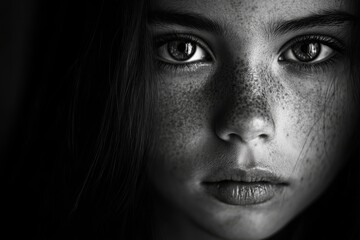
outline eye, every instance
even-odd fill
[[[173,38],[168,40],[162,40],[158,45],[156,52],[157,57],[162,61],[172,64],[185,64],[198,62],[205,61],[209,61],[210,57],[208,53],[201,45],[198,41],[188,38],[182,37]]]
[[[279,56],[279,61],[286,61],[296,63],[309,64],[313,64],[323,62],[330,58],[336,54],[336,50],[341,48],[340,44],[334,39],[326,36],[304,36],[294,40],[290,42],[289,47]]]

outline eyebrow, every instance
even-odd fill
[[[350,22],[355,22],[358,20],[355,16],[345,12],[339,11],[324,11],[320,13],[315,13],[308,16],[290,20],[286,21],[282,21],[274,22],[270,23],[267,29],[268,32],[274,35],[282,35],[294,31],[298,31],[304,29],[315,27],[328,26],[340,26]]]
[[[319,13],[314,13],[308,16],[284,21],[273,21],[266,24],[265,30],[272,35],[282,35],[291,32],[314,27],[329,26],[338,26],[350,22],[358,22],[358,17],[348,13],[340,11],[323,11]],[[178,25],[214,33],[219,35],[223,35],[225,31],[224,26],[226,24],[221,24],[200,14],[187,12],[181,12],[174,10],[162,10],[158,11],[153,11],[149,13],[148,20],[149,24],[162,25]]]
[[[172,10],[168,10],[166,11],[154,11],[149,13],[148,21],[150,24],[161,25],[178,25],[196,29],[210,32],[215,33],[220,35],[223,34],[223,27],[218,23],[199,14],[195,13],[184,12],[180,12]]]

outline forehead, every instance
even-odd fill
[[[255,24],[260,22],[263,23],[267,21],[276,19],[287,20],[305,16],[314,13],[328,11],[340,11],[351,12],[351,0],[154,0],[154,6],[155,10],[169,10],[184,11],[204,15],[211,19],[215,19],[221,22],[236,24]]]

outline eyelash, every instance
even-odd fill
[[[328,60],[321,61],[317,63],[305,63],[290,61],[283,61],[282,63],[283,65],[293,67],[296,71],[305,72],[312,72],[323,71],[330,67],[334,63],[335,63],[338,57],[345,52],[345,46],[338,40],[332,37],[324,35],[312,35],[305,35],[299,36],[294,38],[288,42],[279,50],[280,56],[290,49],[298,43],[309,41],[312,41],[329,46],[331,48],[335,51],[334,55],[327,59]]]
[[[214,60],[211,49],[207,46],[202,39],[198,37],[193,35],[189,34],[169,33],[171,34],[168,34],[156,37],[155,43],[155,47],[156,49],[165,44],[172,41],[176,40],[180,40],[191,41],[198,45],[205,50],[208,55],[208,59],[205,61],[200,61],[184,63],[175,64],[166,62],[159,59],[157,59],[157,64],[158,62],[159,67],[164,68],[168,70],[179,70],[190,71],[195,69],[200,65],[205,63],[206,62],[210,62]]]
[[[327,45],[335,51],[334,55],[328,59],[317,63],[305,63],[290,61],[282,61],[281,64],[292,68],[297,71],[304,72],[312,72],[323,71],[330,67],[334,63],[335,63],[338,57],[345,52],[345,48],[343,44],[338,40],[332,37],[324,35],[304,35],[296,37],[287,42],[283,47],[279,50],[280,56],[286,51],[290,49],[298,43],[309,41],[319,42],[321,44]],[[191,41],[203,48],[209,56],[206,61],[200,61],[185,63],[176,64],[170,63],[157,59],[158,66],[167,70],[178,71],[178,70],[185,71],[191,71],[196,69],[200,65],[205,63],[203,62],[210,62],[215,59],[210,48],[199,37],[189,34],[170,33],[166,35],[158,36],[155,41],[155,47],[157,48],[171,41],[176,40],[180,40]]]

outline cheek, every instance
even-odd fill
[[[287,144],[288,149],[292,149],[288,165],[289,172],[299,180],[298,185],[304,189],[304,193],[315,191],[323,190],[336,174],[346,160],[346,155],[348,143],[355,122],[352,113],[355,112],[355,106],[352,98],[352,94],[347,83],[349,79],[340,79],[333,71],[317,78],[310,78],[306,80],[295,79],[292,83],[292,92],[283,102],[282,107],[283,113],[279,117],[283,127],[281,131],[287,134],[279,141]]]
[[[216,97],[210,92],[211,84],[208,80],[209,76],[209,71],[200,71],[197,73],[189,73],[182,76],[173,74],[158,76],[159,91],[158,100],[156,111],[157,119],[157,147],[156,158],[157,172],[162,171],[169,171],[173,177],[180,179],[185,179],[192,173],[190,169],[197,169],[198,162],[193,160],[200,158],[202,142],[204,135],[209,133],[204,130],[210,128],[212,124],[208,121],[209,117],[209,109],[212,107]]]

